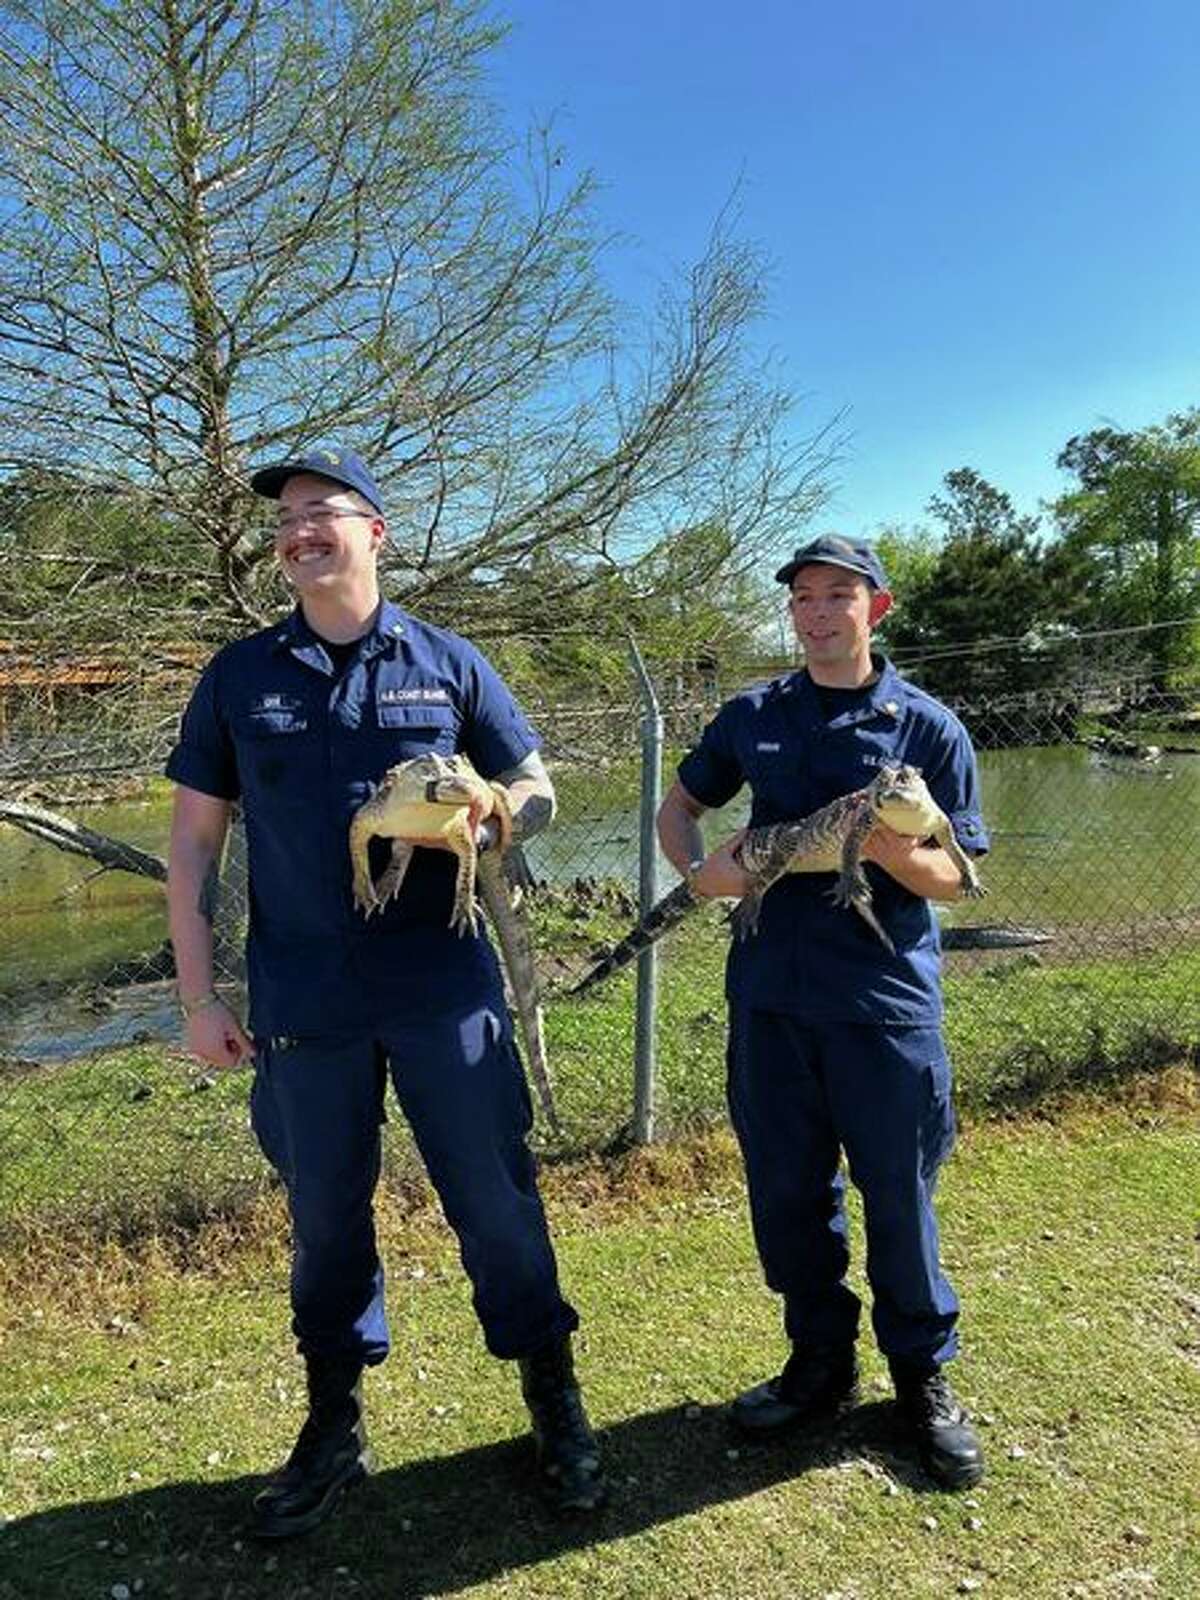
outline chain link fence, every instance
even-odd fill
[[[181,1052],[162,881],[171,791],[160,775],[186,695],[208,647],[152,648],[140,656],[100,644],[60,655],[0,641],[0,882],[6,911],[0,941],[0,1229],[69,1223],[132,1231],[238,1208],[270,1180],[247,1127],[245,1074],[213,1075]],[[978,742],[993,851],[982,866],[989,898],[943,908],[949,1034],[963,1094],[978,1109],[1006,1106],[1060,1083],[1101,1077],[1134,1064],[1193,1058],[1200,1030],[1200,683],[1158,687],[1127,662],[1111,672],[1102,642],[1079,642],[1055,661],[1054,688],[954,702]],[[589,703],[540,700],[522,686],[560,796],[558,821],[529,847],[537,887],[530,896],[546,1001],[549,1053],[566,1133],[549,1151],[602,1147],[627,1135],[634,1093],[634,971],[580,1002],[566,991],[630,925],[637,912],[641,705],[631,671],[627,697]],[[720,909],[704,908],[662,946],[657,1009],[658,1081],[652,1087],[659,1126],[680,1129],[723,1116],[723,959],[728,937]],[[663,702],[665,782],[722,697],[737,688],[711,670],[688,682],[652,658],[650,677],[670,690]],[[218,922],[220,985],[240,999],[244,864],[236,829],[227,856]],[[744,799],[705,819],[713,841],[745,820]],[[389,1171],[410,1174],[413,1158],[401,1129],[389,1132]],[[675,876],[661,863],[664,891]]]

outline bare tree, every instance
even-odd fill
[[[198,543],[220,585],[208,598],[229,625],[263,617],[274,605],[259,512],[245,487],[251,465],[301,444],[337,437],[354,443],[378,466],[392,512],[397,593],[436,614],[459,603],[466,578],[477,596],[546,547],[565,559],[563,595],[676,530],[710,522],[728,530],[733,560],[787,539],[818,498],[829,451],[827,428],[797,442],[787,434],[789,398],[747,351],[747,332],[762,306],[762,261],[719,223],[704,258],[664,298],[645,330],[627,327],[599,279],[603,247],[589,215],[591,178],[563,179],[566,162],[546,133],[514,147],[479,88],[480,63],[503,33],[474,0],[21,0],[0,10],[0,469],[70,478],[86,493],[135,500],[163,522],[162,547],[195,579]]]

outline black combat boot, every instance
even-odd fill
[[[964,1489],[978,1483],[984,1474],[983,1452],[977,1434],[940,1368],[908,1367],[893,1361],[891,1368],[899,1410],[917,1445],[922,1468],[940,1487],[950,1490]]]
[[[374,1460],[367,1443],[363,1417],[361,1363],[309,1355],[306,1359],[310,1411],[287,1462],[273,1475],[254,1501],[250,1532],[258,1538],[284,1538],[308,1532],[332,1514],[345,1491],[373,1470]]]
[[[796,1345],[780,1374],[739,1394],[731,1404],[730,1417],[737,1427],[749,1435],[768,1437],[807,1423],[836,1416],[854,1404],[858,1396],[858,1370],[854,1345],[832,1346]]]
[[[570,1341],[566,1336],[519,1360],[522,1393],[530,1413],[539,1467],[550,1504],[556,1512],[591,1511],[602,1505],[608,1491],[603,1475],[598,1444],[590,1428],[574,1372]]]

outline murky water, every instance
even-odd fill
[[[953,908],[949,921],[1003,921],[1054,927],[1133,922],[1146,915],[1200,917],[1200,754],[1166,756],[1155,764],[1101,759],[1084,749],[1058,748],[988,752],[982,759],[985,809],[994,848],[983,868],[989,899]],[[167,935],[162,885],[123,873],[95,874],[95,867],[0,823],[0,1057],[50,1060],[130,1039],[140,1032],[171,1038],[177,1027],[166,982],[95,990],[107,967],[158,951]],[[529,849],[536,875],[558,884],[579,877],[619,877],[636,886],[639,818],[635,773],[627,767],[583,781],[573,772],[558,773],[561,808],[555,827]],[[165,854],[170,798],[153,800],[72,811],[79,821],[160,854]],[[712,840],[743,822],[746,804],[737,802],[705,821]],[[663,862],[659,873],[664,891],[675,879]],[[66,998],[65,985],[83,991]]]

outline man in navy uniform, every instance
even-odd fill
[[[177,782],[168,881],[170,923],[189,1050],[218,1068],[253,1058],[252,1121],[258,1140],[286,1186],[293,1225],[292,1324],[307,1371],[309,1410],[294,1451],[255,1500],[253,1529],[263,1537],[283,1537],[316,1526],[372,1465],[363,1427],[361,1375],[388,1353],[383,1274],[372,1224],[385,1084],[388,1075],[459,1245],[488,1350],[518,1362],[544,1482],[556,1509],[592,1509],[604,1496],[599,1457],[573,1374],[570,1338],[579,1318],[562,1296],[527,1142],[533,1115],[495,957],[485,936],[461,937],[449,928],[455,858],[445,850],[417,849],[399,897],[367,921],[352,905],[348,826],[388,767],[426,752],[465,753],[481,775],[508,787],[517,838],[527,838],[551,819],[555,801],[533,731],[496,672],[468,641],[415,619],[381,597],[376,564],[387,530],[379,490],[363,461],[350,450],[313,451],[254,473],[251,487],[278,502],[275,553],[299,600],[288,619],[218,651],[195,688],[166,771]],[[243,806],[249,861],[248,1018],[246,1028],[215,993],[207,887],[218,861],[234,801]]]
[[[930,900],[954,900],[960,891],[959,873],[944,849],[877,825],[863,850],[876,911],[896,946],[893,956],[861,919],[830,904],[828,874],[789,875],[768,890],[756,935],[731,947],[727,971],[729,1104],[744,1157],[755,1238],[768,1285],[782,1296],[790,1354],[780,1374],[736,1397],[731,1417],[746,1433],[767,1437],[839,1412],[856,1398],[859,1300],[844,1280],[849,1262],[841,1153],[863,1198],[874,1330],[925,1469],[943,1488],[966,1488],[984,1473],[979,1441],[943,1374],[957,1347],[958,1301],[939,1264],[933,1194],[937,1173],[954,1140],[950,1068],[941,1034],[940,946]],[[731,855],[732,840],[706,858],[697,819],[750,784],[753,827],[798,819],[871,781],[880,766],[900,761],[918,767],[967,853],[986,851],[974,753],[964,728],[944,706],[902,678],[871,646],[871,632],[892,605],[883,568],[870,547],[829,534],[799,550],[775,576],[790,587],[791,615],[806,667],[726,702],[682,764],[658,815],[662,848],[700,896],[741,896],[747,879]]]

